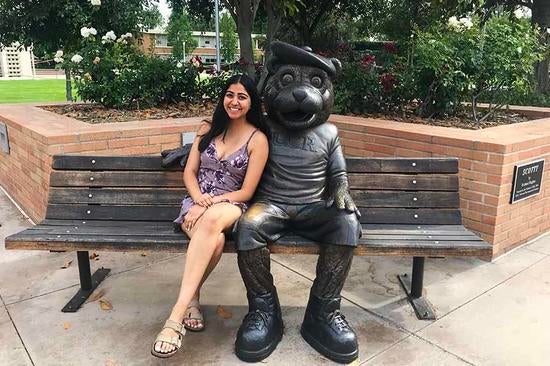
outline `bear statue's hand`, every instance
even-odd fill
[[[328,198],[326,203],[326,207],[329,207],[335,205],[337,209],[344,209],[350,212],[354,212],[359,219],[361,217],[361,213],[355,204],[350,194],[349,189],[348,182],[346,177],[340,177],[331,181]]]
[[[179,162],[180,167],[184,167],[187,161],[192,144],[186,144],[185,146],[179,147],[175,149],[162,151],[161,155],[163,158],[161,166],[165,168],[172,166]]]

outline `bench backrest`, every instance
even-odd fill
[[[161,157],[116,157],[61,155],[53,157],[53,169],[50,179],[49,198],[46,219],[149,221],[171,221],[178,215],[180,202],[186,192],[183,186],[181,168],[176,167],[165,169],[161,167]],[[453,158],[347,158],[347,166],[352,196],[362,212],[361,223],[366,224],[439,224],[454,225],[461,224],[458,191],[458,160]]]

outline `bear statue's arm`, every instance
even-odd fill
[[[346,169],[345,158],[343,152],[335,126],[331,126],[334,130],[334,134],[331,140],[329,152],[329,161],[327,169],[328,181],[328,195],[326,203],[327,207],[334,205],[339,209],[345,209],[350,212],[355,212],[358,218],[361,216],[360,212],[353,200],[350,193]]]

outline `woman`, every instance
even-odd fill
[[[252,197],[257,186],[268,157],[268,131],[261,114],[260,99],[253,81],[247,75],[235,75],[228,80],[214,113],[211,125],[206,124],[201,127],[193,144],[184,170],[183,179],[189,195],[183,200],[180,215],[175,221],[190,238],[179,296],[165,325],[155,341],[151,351],[154,356],[165,358],[174,355],[180,347],[185,330],[199,331],[204,329],[204,322],[199,305],[200,290],[201,286],[218,262],[222,254],[225,240],[224,231],[231,228],[247,207],[247,203]]]

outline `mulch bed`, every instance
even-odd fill
[[[122,122],[151,119],[178,118],[205,116],[212,116],[216,103],[212,101],[205,101],[200,103],[188,103],[170,104],[162,106],[137,110],[129,110],[109,108],[93,104],[75,104],[46,106],[41,108],[85,122],[93,124],[102,123]],[[461,115],[454,117],[435,119],[418,117],[411,111],[388,114],[361,114],[352,116],[386,119],[401,122],[475,130],[485,128],[524,122],[530,120],[525,116],[511,111],[501,110],[489,119],[482,122],[475,122],[466,111]]]
[[[42,106],[43,109],[92,124],[122,122],[152,119],[181,118],[203,116],[212,116],[216,103],[212,101],[206,101],[201,103],[187,103],[169,104],[157,107],[135,110],[108,108],[99,105],[91,104],[70,104],[64,105]]]

